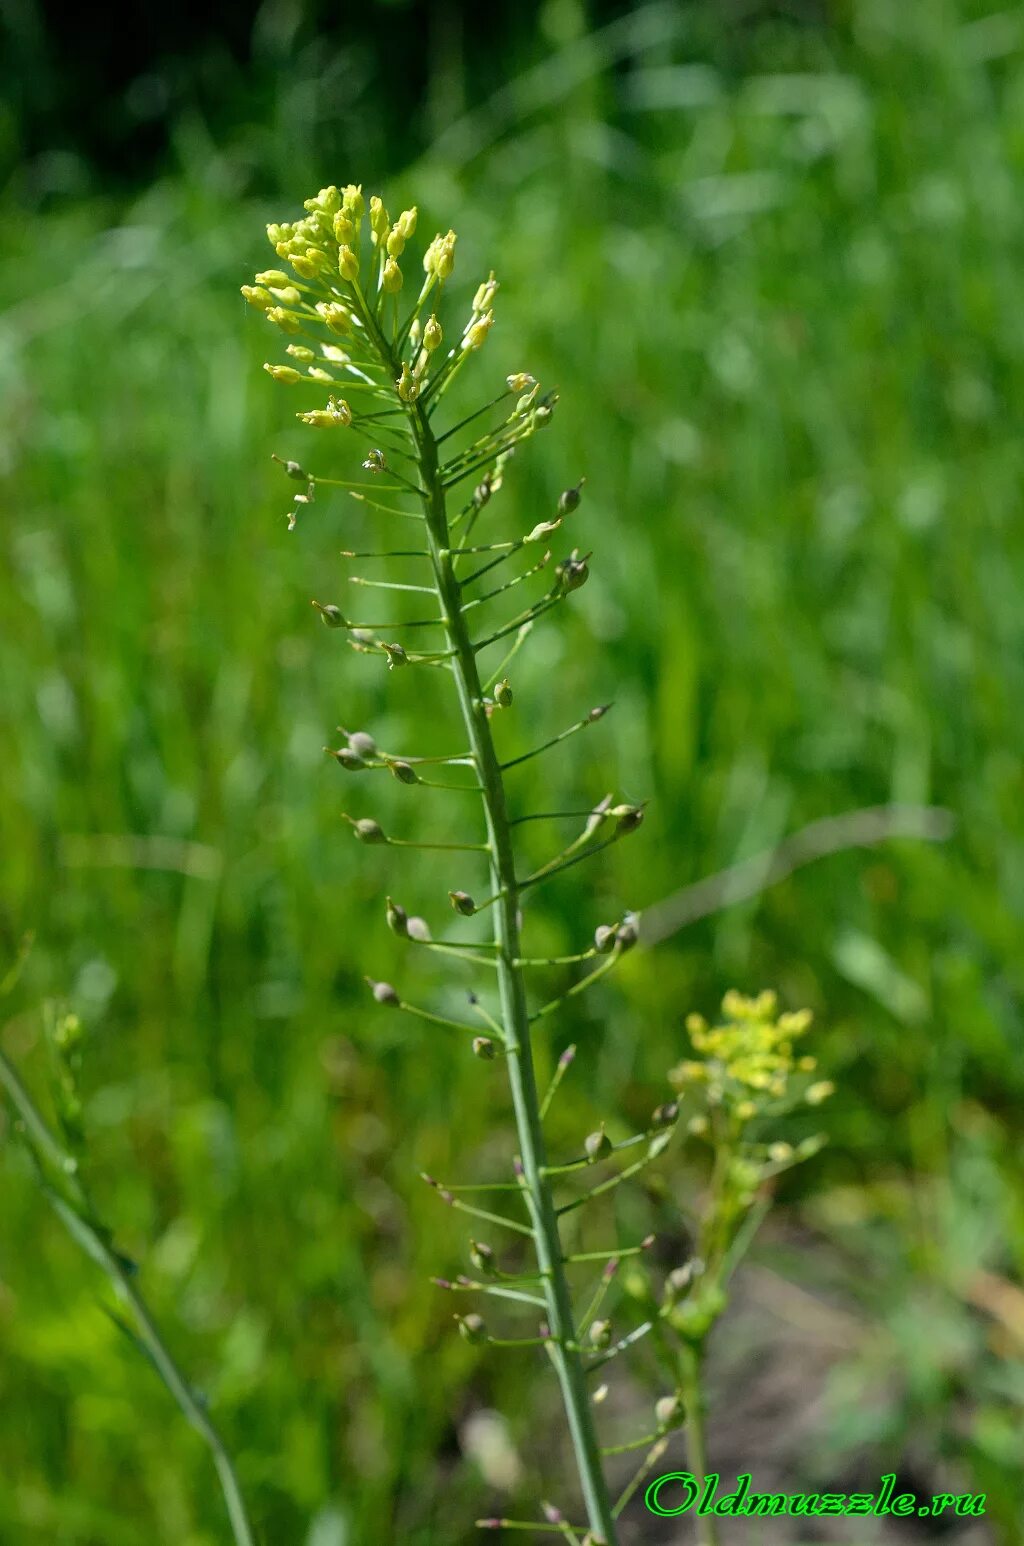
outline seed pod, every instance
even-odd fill
[[[616,837],[627,835],[635,830],[642,824],[644,817],[644,807],[638,806],[620,805],[612,809],[610,814],[617,818]]]
[[[449,900],[454,910],[461,915],[470,916],[475,913],[476,907],[472,897],[464,891],[449,891]]]
[[[400,999],[398,993],[392,985],[383,981],[376,982],[368,978],[367,980],[371,988],[373,996],[378,1004],[396,1006],[400,1004]]]
[[[477,1270],[486,1276],[495,1276],[497,1272],[493,1249],[484,1242],[470,1241],[470,1259]]]
[[[377,746],[373,737],[368,733],[361,731],[357,731],[347,736],[349,749],[362,759],[374,758],[377,752]]]
[[[386,920],[389,928],[397,935],[401,937],[408,937],[408,916],[405,910],[399,905],[393,903],[389,896],[386,900]]]
[[[473,504],[477,510],[481,509],[486,505],[490,498],[492,493],[492,487],[489,479],[484,478],[474,491],[473,498]]]
[[[651,1125],[656,1128],[669,1127],[673,1126],[678,1119],[679,1111],[678,1102],[673,1101],[658,1106],[651,1115]]]
[[[463,1317],[455,1316],[458,1326],[460,1335],[471,1345],[479,1344],[487,1340],[487,1332],[485,1322],[478,1314],[471,1313]]]
[[[607,1320],[595,1320],[591,1325],[588,1332],[588,1339],[592,1347],[599,1349],[605,1349],[610,1345],[612,1333],[611,1322]]]
[[[594,1163],[608,1156],[612,1151],[612,1145],[602,1125],[598,1130],[588,1135],[584,1142],[584,1148],[589,1162]]]
[[[421,943],[431,942],[431,935],[429,926],[421,916],[410,916],[407,921],[407,934],[409,938]]]
[[[589,723],[595,723],[601,719],[611,708],[611,704],[597,705],[589,711],[586,717]]]
[[[397,667],[407,665],[409,661],[405,650],[401,644],[382,641],[381,646],[387,656],[389,671]]]
[[[635,946],[639,938],[639,928],[637,916],[629,913],[616,930],[615,947],[621,953],[625,953]]]
[[[513,691],[507,678],[503,678],[494,688],[494,701],[496,705],[502,708],[510,707],[513,701]]]
[[[308,475],[299,463],[289,460],[282,463],[287,476],[297,481],[307,482],[311,481]]]
[[[326,626],[333,628],[341,628],[346,626],[346,620],[338,607],[332,604],[323,605],[314,599],[311,604],[319,611]]]
[[[566,489],[561,495],[558,502],[558,514],[564,516],[572,512],[579,506],[581,498],[581,490],[585,479],[581,479],[578,485]]]
[[[354,752],[349,746],[337,749],[325,748],[345,770],[354,772],[365,769],[366,765],[363,759]]]
[[[666,1278],[664,1292],[664,1301],[669,1304],[675,1303],[679,1299],[685,1296],[703,1267],[698,1259],[694,1258],[684,1264],[672,1270]]]
[[[582,558],[578,557],[578,550],[573,550],[573,553],[556,567],[556,575],[564,592],[571,592],[583,586],[589,577],[588,555]]]
[[[354,833],[359,841],[368,844],[387,844],[389,840],[380,825],[373,818],[363,818],[352,822]]]
[[[595,931],[594,942],[597,952],[601,954],[609,954],[615,945],[617,934],[617,925],[599,925]]]
[[[682,1425],[685,1420],[685,1405],[678,1394],[663,1396],[655,1403],[655,1413],[659,1429],[664,1430],[674,1429]]]
[[[407,762],[399,760],[397,761],[389,761],[388,766],[391,773],[398,781],[408,785],[414,784],[419,781],[418,776],[413,767]]]
[[[493,1040],[483,1035],[473,1038],[472,1049],[477,1058],[488,1061],[494,1060],[496,1056],[496,1049]]]

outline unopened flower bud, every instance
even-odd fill
[[[403,361],[401,374],[395,383],[400,400],[408,402],[414,401],[418,395],[420,383],[418,377],[411,372],[407,363]]]
[[[773,1163],[784,1164],[794,1157],[794,1151],[792,1145],[783,1141],[770,1144],[767,1151],[768,1157]]]
[[[494,322],[493,310],[488,312],[470,325],[463,336],[462,345],[463,350],[475,350],[482,347]]]
[[[558,514],[564,516],[575,510],[580,504],[582,487],[585,480],[581,479],[579,484],[564,491],[561,495],[558,502]]]
[[[685,1406],[680,1396],[676,1394],[662,1397],[655,1403],[655,1415],[660,1430],[667,1430],[680,1427],[685,1422]]]
[[[476,907],[473,899],[466,891],[456,890],[449,892],[449,899],[454,910],[461,915],[470,916],[475,913]]]
[[[311,604],[318,610],[326,626],[330,628],[342,628],[346,626],[346,620],[338,607],[332,604],[323,605],[314,599]]]
[[[355,224],[349,214],[344,211],[339,211],[333,217],[333,236],[340,246],[350,246],[355,238],[356,230]]]
[[[248,303],[256,309],[265,311],[271,306],[273,298],[268,290],[260,286],[242,285],[241,293]]]
[[[471,1345],[479,1344],[487,1340],[487,1332],[485,1322],[478,1314],[471,1313],[465,1316],[455,1316],[460,1334]]]
[[[359,271],[359,261],[356,253],[348,244],[342,244],[339,249],[339,272],[342,278],[351,283],[357,279]]]
[[[371,196],[370,203],[370,217],[371,238],[374,245],[378,245],[386,236],[390,228],[390,223],[388,215],[380,196]]]
[[[513,690],[507,678],[504,678],[495,685],[493,694],[495,703],[502,708],[507,708],[511,706],[513,701]]]
[[[834,1093],[835,1087],[833,1081],[825,1080],[811,1085],[806,1092],[805,1099],[808,1104],[815,1105],[820,1104]]]
[[[492,271],[487,281],[481,283],[475,294],[473,302],[473,311],[477,313],[485,313],[492,305],[499,286]]]
[[[605,1349],[610,1345],[612,1334],[611,1322],[607,1320],[595,1320],[591,1325],[588,1331],[588,1339],[592,1347],[599,1349]]]
[[[361,185],[353,185],[349,184],[342,192],[342,205],[345,210],[354,220],[358,221],[362,217],[365,207]]]
[[[301,345],[292,344],[285,347],[288,354],[306,364],[311,364],[315,361],[316,356],[313,350],[305,346]]]
[[[494,1276],[497,1272],[493,1249],[487,1243],[476,1241],[471,1241],[470,1248],[470,1259],[479,1272],[487,1276]]]
[[[612,1151],[612,1144],[602,1125],[598,1130],[588,1135],[584,1142],[584,1148],[588,1159],[592,1164],[608,1156]]]
[[[489,1061],[494,1060],[496,1053],[495,1043],[490,1038],[483,1036],[473,1038],[472,1049],[477,1058]]]
[[[371,979],[367,979],[375,1000],[380,1004],[396,1006],[401,1002],[398,993],[392,985],[383,981],[375,982]]]
[[[392,932],[401,937],[408,937],[408,916],[405,910],[400,905],[393,903],[389,896],[386,900],[386,921]]]
[[[274,380],[286,384],[295,384],[302,380],[302,374],[292,366],[265,363],[263,368]]]
[[[318,302],[316,308],[317,312],[331,331],[339,335],[347,334],[351,329],[351,320],[350,313],[346,307],[336,302]]]
[[[382,277],[382,287],[386,294],[397,294],[402,287],[403,277],[400,267],[392,256],[385,264]]]
[[[442,329],[436,315],[432,314],[428,319],[423,329],[422,341],[423,347],[428,353],[432,353],[441,343],[443,339]]]

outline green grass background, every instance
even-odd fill
[[[319,504],[291,535],[282,519],[292,492],[269,452],[325,463],[334,452],[293,428],[292,401],[259,370],[274,342],[237,287],[268,260],[262,229],[328,180],[381,186],[392,211],[416,200],[426,232],[454,225],[466,295],[492,266],[501,280],[497,326],[475,369],[481,384],[527,368],[562,394],[552,427],[523,454],[487,514],[490,531],[545,519],[566,484],[588,478],[571,540],[594,552],[592,582],[516,662],[517,746],[614,697],[614,716],[516,777],[520,809],[590,802],[612,785],[651,804],[643,831],[552,889],[536,911],[537,942],[566,949],[623,903],[641,908],[825,815],[889,801],[942,803],[957,819],[953,839],[840,854],[629,959],[614,984],[565,1014],[543,1040],[545,1060],[574,1038],[582,1051],[554,1131],[570,1149],[600,1114],[622,1132],[663,1096],[665,1071],[684,1051],[683,1016],[735,985],[814,1007],[822,1068],[840,1087],[825,1119],[832,1145],[783,1192],[783,1203],[846,1268],[843,1292],[866,1328],[858,1353],[837,1371],[822,1455],[899,1456],[911,1442],[989,1497],[992,1540],[1020,1541],[1024,1214],[1021,1144],[1024,861],[1024,445],[1024,18],[1019,10],[960,0],[852,0],[819,26],[769,18],[738,41],[713,9],[645,8],[592,33],[572,4],[549,5],[535,63],[445,131],[418,165],[327,160],[317,142],[318,113],[288,75],[259,128],[220,144],[196,118],[177,125],[173,168],[134,199],[7,200],[0,223],[0,554],[0,938],[8,955],[27,928],[38,940],[1,1035],[38,1093],[48,1082],[38,1003],[63,997],[89,1028],[83,1078],[91,1183],[183,1360],[220,1414],[267,1543],[469,1543],[475,1514],[505,1504],[457,1440],[475,1405],[502,1407],[532,1469],[556,1421],[541,1364],[487,1358],[458,1340],[430,1273],[459,1270],[465,1232],[415,1178],[493,1175],[510,1151],[501,1077],[443,1034],[368,1004],[362,973],[390,977],[420,1002],[456,1005],[464,982],[404,953],[382,925],[385,890],[442,924],[448,887],[474,881],[474,868],[357,848],[338,813],[371,814],[408,835],[461,820],[422,792],[347,780],[320,752],[338,721],[410,750],[450,747],[407,681],[355,656],[314,621],[309,595],[345,600],[340,550],[373,530],[341,500]],[[0,1162],[0,1540],[7,1546],[213,1546],[226,1532],[208,1458],[152,1375],[99,1310],[104,1287],[47,1211],[6,1127]],[[699,1156],[674,1150],[665,1196],[624,1203],[617,1227],[636,1228],[699,1184]],[[813,1250],[785,1271],[814,1288]]]

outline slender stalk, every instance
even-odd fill
[[[58,1144],[8,1058],[0,1051],[0,1082],[20,1119],[46,1195],[70,1234],[105,1272],[122,1302],[130,1309],[136,1326],[131,1334],[145,1352],[181,1410],[209,1447],[221,1486],[236,1546],[255,1546],[255,1538],[233,1464],[217,1428],[168,1349],[152,1315],[132,1280],[130,1266],[112,1249],[107,1232],[93,1220],[88,1197],[77,1176],[75,1159]],[[44,1162],[61,1177],[56,1185],[45,1177]],[[58,1184],[68,1194],[62,1197]]]
[[[680,1386],[686,1410],[685,1430],[689,1468],[701,1487],[707,1474],[707,1457],[705,1435],[705,1405],[703,1383],[703,1344],[686,1345],[681,1354],[680,1371]],[[710,1516],[699,1516],[697,1522],[697,1546],[718,1546],[718,1537],[715,1519]]]
[[[518,920],[518,891],[503,776],[490,731],[474,647],[466,623],[449,540],[445,485],[439,466],[437,443],[422,404],[413,405],[409,422],[416,443],[430,555],[449,644],[461,711],[479,774],[490,855],[490,881],[496,900],[497,970],[509,1076],[523,1172],[523,1188],[533,1225],[538,1261],[542,1271],[553,1361],[559,1378],[591,1532],[596,1542],[617,1546],[618,1537],[602,1463],[577,1335],[551,1187],[545,1175],[547,1162],[531,1043]]]

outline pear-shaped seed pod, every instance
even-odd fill
[[[612,1145],[603,1127],[587,1136],[584,1142],[584,1148],[589,1161],[593,1163],[606,1157],[612,1152]]]
[[[475,1055],[482,1060],[491,1061],[496,1057],[496,1049],[493,1040],[483,1035],[473,1038],[472,1049]]]
[[[388,766],[393,776],[399,781],[407,785],[416,784],[419,780],[416,771],[407,761],[389,761]]]
[[[455,1316],[460,1334],[469,1344],[478,1344],[484,1342],[487,1337],[486,1324],[478,1314],[472,1313],[465,1316]]]
[[[397,935],[405,938],[408,934],[408,916],[405,910],[398,904],[393,903],[389,896],[386,900],[386,920],[389,928]]]
[[[356,731],[348,736],[348,747],[359,757],[365,759],[374,757],[377,752],[377,746],[373,737],[366,732]]]
[[[465,916],[470,916],[474,914],[476,909],[473,899],[469,894],[463,891],[449,891],[449,898],[453,909],[458,913]]]
[[[385,844],[389,841],[383,830],[377,822],[371,818],[362,818],[352,823],[355,835],[359,841],[369,844]]]

